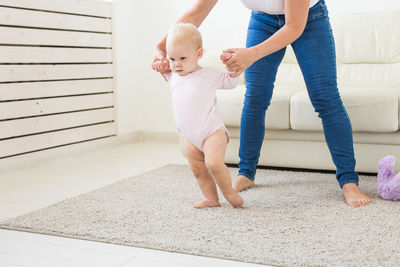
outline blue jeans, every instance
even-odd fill
[[[340,187],[347,183],[358,183],[358,175],[355,171],[355,162],[353,144],[352,129],[350,121],[339,94],[337,83],[335,47],[327,9],[324,0],[320,0],[317,4],[310,8],[305,29],[301,36],[291,44],[302,72],[310,99],[314,108],[322,122],[326,142],[337,170],[336,175]],[[245,71],[246,91],[241,119],[239,158],[239,175],[243,175],[251,180],[255,179],[256,169],[265,132],[265,114],[271,99],[278,67],[284,56],[286,47],[257,61]],[[246,47],[251,47],[263,42],[285,25],[285,15],[270,15],[263,12],[253,11],[249,22]]]

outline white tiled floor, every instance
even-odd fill
[[[27,165],[23,168],[15,168],[0,173],[0,221],[20,215],[58,202],[115,182],[170,163],[187,164],[179,149],[178,144],[174,142],[146,141],[146,142],[115,145],[89,151],[76,155],[56,157],[50,160],[44,160],[32,166]],[[6,230],[0,229],[0,267],[7,266],[36,266],[40,267],[81,266],[108,266],[139,267],[160,266],[171,267],[194,266],[227,267],[262,266],[258,265],[218,259],[124,246],[66,238]]]

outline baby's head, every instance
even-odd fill
[[[166,46],[167,54],[170,64],[171,71],[183,76],[196,70],[199,66],[197,61],[203,56],[202,38],[200,33],[196,26],[192,24],[188,23],[179,23],[172,26],[168,33],[167,41]]]

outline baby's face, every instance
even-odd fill
[[[186,42],[177,42],[167,47],[167,56],[169,60],[171,71],[177,73],[182,76],[186,75],[192,72],[198,68],[198,61],[202,55],[202,48],[197,49],[195,45],[189,42],[185,43]]]

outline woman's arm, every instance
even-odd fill
[[[210,12],[217,2],[219,0],[198,0],[189,10],[184,13],[181,18],[178,19],[177,23],[183,22],[184,23],[191,23],[195,25],[198,28]],[[165,51],[165,46],[166,44],[167,34],[157,45],[158,48],[164,51]]]
[[[219,0],[196,0],[198,1],[178,19],[177,23],[182,22],[187,23],[191,23],[199,27],[204,20]],[[154,70],[163,73],[169,71],[169,67],[168,62],[165,58],[166,56],[166,44],[167,34],[156,46],[152,65]],[[161,63],[155,64],[157,61],[161,61]]]
[[[300,37],[303,32],[307,22],[309,8],[310,6],[310,0],[285,0],[285,25],[268,39],[257,45],[249,48],[238,48],[225,50],[224,52],[234,53],[232,57],[226,64],[229,71],[236,71],[236,73],[231,75],[233,77],[240,75],[243,71],[259,59],[275,52],[285,47],[293,42]]]

